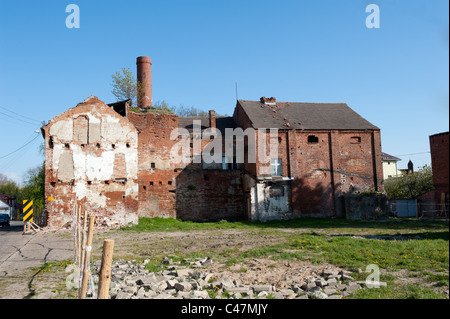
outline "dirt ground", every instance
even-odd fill
[[[103,239],[111,239],[115,241],[113,258],[129,260],[161,260],[167,256],[179,256],[194,255],[200,257],[211,257],[214,261],[208,267],[216,273],[224,273],[230,278],[244,284],[271,284],[281,288],[286,287],[293,277],[299,275],[299,269],[303,277],[311,275],[323,269],[336,267],[328,264],[314,265],[307,261],[272,260],[266,256],[259,258],[249,258],[243,263],[238,258],[242,253],[255,248],[270,246],[287,241],[284,234],[295,232],[299,233],[312,230],[304,229],[279,229],[270,231],[258,229],[228,229],[220,230],[212,230],[161,232],[141,232],[114,230],[105,231],[96,229],[93,245],[93,262],[101,260]],[[67,285],[71,274],[66,267],[73,261],[73,253],[69,249],[65,257],[61,255],[58,260],[47,260],[47,266],[42,268],[42,263],[33,268],[28,268],[12,272],[5,277],[0,278],[0,299],[39,298],[76,298],[76,292]],[[74,239],[71,230],[45,233],[46,241],[57,242],[62,240],[66,245]],[[399,282],[417,282],[417,278],[411,277],[408,271],[396,273]],[[362,233],[355,229],[354,235],[371,235],[371,230]],[[234,258],[236,262],[229,262]]]

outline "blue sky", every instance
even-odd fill
[[[8,1],[0,0],[0,172],[19,181],[27,170],[40,164],[43,159],[37,148],[43,139],[39,137],[25,145],[35,137],[42,121],[47,121],[93,94],[108,104],[115,101],[111,91],[111,75],[123,67],[135,70],[136,57],[144,55],[152,58],[153,101],[165,100],[171,105],[184,105],[231,115],[236,102],[235,82],[238,86],[238,99],[258,100],[262,96],[274,96],[279,101],[306,102],[345,102],[362,116],[381,129],[383,151],[400,157],[399,168],[406,168],[408,160],[412,160],[416,167],[431,163],[429,152],[429,135],[449,130],[449,46],[448,1],[362,0],[316,0],[312,1],[262,0],[120,1],[88,0]],[[80,29],[66,28],[66,6],[73,3],[80,8]],[[366,28],[366,5],[378,4],[380,11],[380,28]]]

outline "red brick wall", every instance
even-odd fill
[[[239,220],[243,219],[245,215],[244,194],[242,184],[242,172],[235,170],[226,171],[216,170],[190,170],[187,168],[178,175],[177,180],[176,199],[177,213],[176,217],[181,219],[198,220],[219,220],[223,219],[232,220]]]
[[[433,175],[433,181],[436,193],[449,193],[449,134],[447,131],[446,133],[436,134],[429,137],[430,143],[430,148],[432,165]]]
[[[178,141],[170,140],[171,131],[178,128],[178,117],[174,115],[162,115],[147,113],[134,113],[130,112],[128,116],[129,120],[134,123],[138,131],[139,172],[138,173],[139,193],[138,197],[139,205],[139,217],[168,217],[184,219],[199,220],[241,219],[244,213],[241,171],[204,170],[201,163],[191,163],[186,165],[173,163],[170,153],[172,148]],[[201,140],[201,150],[210,140]]]
[[[139,217],[176,217],[175,204],[175,196],[174,191],[176,187],[177,168],[173,163],[170,156],[170,150],[176,142],[170,139],[170,135],[173,130],[178,128],[178,116],[167,114],[141,113],[128,112],[128,118],[135,126],[138,131],[138,175],[139,193],[138,197],[139,205],[138,213]]]
[[[297,168],[297,174],[294,178],[293,185],[293,209],[295,215],[309,215],[332,216],[339,213],[342,208],[339,198],[341,194],[356,191],[362,192],[372,190],[382,190],[381,144],[379,131],[319,131],[301,132],[297,131],[296,136]],[[308,143],[308,138],[311,134],[318,138],[318,143]]]

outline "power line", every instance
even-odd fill
[[[0,158],[1,159],[6,158],[6,157],[11,155],[15,153],[23,148],[32,142],[38,137],[40,136],[38,135],[36,135],[33,139],[28,142],[20,147],[14,151],[7,154],[1,157]]]
[[[0,108],[14,114],[29,120],[34,121],[40,123],[39,121],[25,116],[17,113],[4,107],[0,106]]]
[[[22,122],[28,124],[32,125],[36,127],[38,124],[36,123],[32,123],[28,121],[23,120],[12,116],[6,113],[0,111],[0,114],[2,114],[9,117],[10,118],[16,121]]]
[[[404,156],[418,155],[423,154],[430,153],[430,151],[426,151],[426,152],[413,153],[409,154],[395,155],[393,156],[399,156],[397,157]]]

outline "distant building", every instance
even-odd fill
[[[386,153],[382,152],[382,159],[383,175],[383,179],[385,180],[391,177],[396,177],[401,175],[402,174],[400,170],[398,170],[397,163],[397,162],[401,160],[400,158],[390,155]]]

